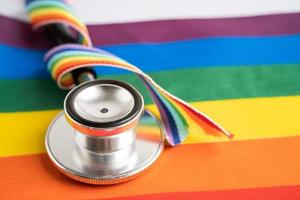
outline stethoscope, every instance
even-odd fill
[[[86,183],[102,185],[120,183],[135,178],[149,168],[158,158],[164,147],[164,143],[163,126],[152,114],[144,110],[144,101],[142,95],[132,86],[124,82],[113,80],[97,80],[93,69],[87,68],[76,70],[72,72],[73,78],[78,85],[68,93],[64,101],[64,110],[56,116],[50,125],[47,131],[45,142],[47,153],[55,167],[64,174],[73,179]],[[74,42],[71,37],[63,26],[55,25],[48,25],[46,31],[59,44],[66,42]]]
[[[57,115],[48,128],[45,140],[47,154],[56,168],[64,174],[71,178],[84,183],[104,185],[119,183],[133,179],[144,172],[156,162],[164,147],[164,139],[173,146],[181,143],[188,135],[190,125],[200,129],[204,125],[208,135],[225,135],[232,138],[232,134],[220,126],[207,116],[181,99],[173,95],[164,89],[138,67],[108,52],[93,47],[86,26],[78,19],[65,1],[33,0],[26,0],[27,10],[34,28],[42,28],[58,46],[48,51],[45,57],[48,69],[52,77],[61,88],[68,89],[73,88],[65,97],[63,111]],[[144,109],[144,101],[142,95],[132,86],[122,81],[97,79],[92,66],[100,66],[114,67],[135,73],[146,87],[158,109],[161,120],[159,120],[152,114]]]

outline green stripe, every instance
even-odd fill
[[[241,98],[281,96],[300,95],[300,65],[277,65],[275,66],[237,67],[230,67],[224,68],[220,67],[210,68],[197,68],[149,73],[153,78],[166,89],[175,95],[187,101],[216,100],[222,99]],[[53,81],[40,79],[41,80],[0,80],[1,95],[0,102],[0,112],[24,111],[43,110],[62,108],[65,92],[58,89]],[[149,96],[138,78],[134,75],[130,74],[125,75],[111,76],[105,76],[105,78],[112,78],[131,83],[144,95],[146,104],[151,103]]]

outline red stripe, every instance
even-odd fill
[[[243,189],[235,190],[213,191],[186,192],[163,193],[157,194],[150,194],[146,195],[125,197],[117,198],[111,198],[106,200],[162,200],[160,199],[167,200],[191,199],[212,200],[244,200],[248,199],[255,200],[300,200],[300,186],[287,186],[285,187],[279,187],[261,188]]]

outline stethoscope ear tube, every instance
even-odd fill
[[[50,50],[44,57],[52,77],[61,89],[71,89],[75,87],[66,97],[64,108],[64,113],[59,114],[49,127],[46,138],[46,147],[49,156],[57,168],[68,176],[83,182],[95,184],[109,184],[121,182],[131,179],[149,167],[158,157],[162,151],[164,136],[169,144],[173,146],[182,143],[189,134],[189,127],[200,128],[205,124],[208,135],[225,135],[232,138],[232,134],[220,126],[207,116],[179,98],[171,94],[164,89],[138,67],[108,52],[92,47],[87,27],[74,15],[67,3],[61,0],[49,1],[27,0],[26,4],[32,25],[34,29],[42,28],[60,45]],[[92,66],[100,66],[113,67],[126,70],[134,73],[141,78],[142,82],[148,90],[158,109],[162,123],[158,122],[154,116],[144,110],[144,104],[141,96],[131,85],[113,80],[96,80],[96,74]],[[144,131],[144,127],[152,127],[148,131]]]
[[[79,85],[69,92],[64,101],[64,111],[57,116],[50,125],[47,132],[45,142],[47,153],[54,166],[65,175],[75,180],[86,183],[93,184],[104,185],[120,183],[133,179],[142,173],[153,164],[163,150],[164,142],[163,134],[160,129],[160,125],[154,116],[147,112],[144,113],[144,102],[142,97],[138,91],[133,87],[125,83],[114,80],[96,80],[96,72],[90,67],[86,67],[74,70],[71,73],[74,84]],[[58,45],[68,43],[77,43],[76,37],[73,36],[70,28],[60,24],[51,24],[43,27],[44,32]],[[85,107],[85,103],[89,103],[89,96],[93,96],[94,106],[93,110],[101,116],[92,122],[86,115],[95,116],[95,113],[91,112],[91,106]],[[118,118],[100,123],[98,119],[104,118],[114,111]],[[147,127],[147,122],[153,133],[149,140]],[[122,107],[124,111],[129,108],[129,111],[120,117],[116,114],[122,113]],[[133,100],[131,101],[121,101],[125,98]],[[116,112],[116,109],[112,106],[117,106],[120,112]],[[116,105],[121,103],[125,104],[121,107]],[[85,115],[79,112],[78,112],[79,107]],[[139,124],[141,117],[143,122]],[[98,97],[94,95],[98,92]]]
[[[75,180],[86,183],[102,185],[115,184],[131,180],[141,174],[152,165],[162,152],[164,145],[164,136],[161,129],[161,125],[154,116],[144,110],[144,102],[140,93],[132,86],[120,81],[112,80],[96,80],[96,73],[91,67],[87,66],[71,71],[72,81],[78,86],[72,89],[67,95],[64,102],[64,111],[59,114],[52,122],[47,131],[45,142],[47,153],[54,166],[65,175]],[[72,43],[78,43],[78,34],[69,27],[58,23],[43,26],[43,30],[54,43],[58,45]]]

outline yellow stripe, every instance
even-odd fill
[[[246,99],[224,100],[217,101],[201,102],[192,103],[194,106],[210,116],[223,126],[235,134],[233,141],[240,140],[244,140],[270,138],[282,137],[299,136],[300,132],[299,114],[300,112],[300,96],[292,97],[260,98]],[[0,113],[0,156],[9,156],[44,152],[44,138],[47,127],[53,118],[60,110],[52,110],[50,111],[22,112],[14,113]],[[184,143],[199,143],[229,141],[226,137],[222,138],[217,138],[202,134],[203,131],[192,127],[191,134]],[[155,106],[151,105],[146,107],[155,110]]]

